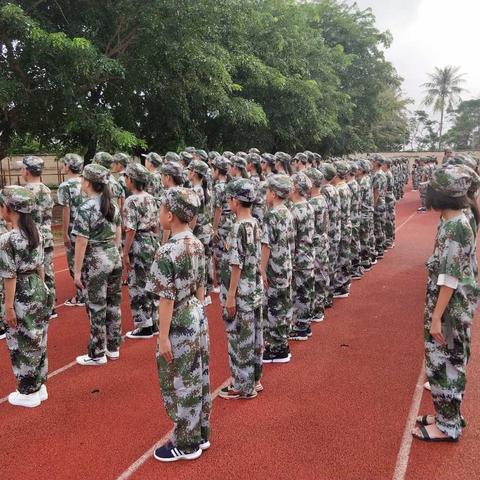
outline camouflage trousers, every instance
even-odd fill
[[[153,325],[158,325],[158,302],[157,298],[145,289],[147,281],[154,258],[159,245],[158,239],[153,233],[147,232],[136,232],[129,254],[131,268],[128,273],[128,284],[131,306],[132,316],[135,328],[140,328],[149,327]]]
[[[47,344],[48,321],[51,311],[47,303],[48,294],[43,282],[37,274],[18,275],[14,306],[17,319],[17,327],[11,327],[6,323],[6,338],[14,375],[16,376],[17,390],[22,394],[30,394],[38,391],[47,380],[48,367]]]
[[[229,287],[230,277],[230,267],[226,250],[226,240],[228,232],[222,233],[219,228],[219,235],[213,244],[213,253],[215,260],[217,280],[217,283],[220,290],[220,302],[222,306],[225,304],[226,296]]]
[[[5,327],[4,326],[5,311],[4,300],[4,288],[3,279],[0,279],[0,330]]]
[[[385,236],[385,232],[386,214],[385,207],[386,206],[382,205],[375,209],[374,214],[374,226],[375,246],[375,250],[377,255],[384,255],[386,237]]]
[[[351,260],[351,250],[352,232],[350,227],[345,230],[342,234],[339,246],[338,261],[337,261],[334,284],[334,291],[346,289],[351,282],[351,271],[352,267]]]
[[[323,238],[315,247],[314,281],[314,294],[312,310],[312,318],[318,319],[324,315],[325,306],[328,298],[330,286],[330,268],[328,251],[329,253],[329,245],[328,238]]]
[[[352,275],[358,276],[362,274],[361,259],[361,253],[360,230],[360,221],[358,218],[358,221],[352,222],[352,228],[351,251],[351,271]]]
[[[413,190],[418,190],[419,186],[419,175],[415,174],[413,175],[412,176],[412,184]]]
[[[54,250],[53,246],[44,249],[44,269],[45,283],[49,291],[47,303],[51,311],[54,307],[56,298],[55,281],[54,265],[53,261],[54,257]]]
[[[213,232],[211,224],[205,225],[197,225],[194,230],[194,235],[200,240],[204,247],[205,255],[205,294],[207,295],[213,290],[214,284],[213,271],[212,256],[213,258],[212,241]]]
[[[209,346],[208,321],[203,309],[195,300],[192,304],[179,313],[174,312],[169,335],[173,357],[173,362],[169,364],[157,353],[157,360],[158,376],[163,399],[167,413],[175,425],[171,441],[173,445],[179,449],[189,453],[197,450],[200,443],[210,440],[210,416],[212,403],[210,389],[209,364]]]
[[[336,265],[338,261],[339,241],[338,239],[333,239],[329,235],[329,243],[330,247],[328,252],[329,264],[329,281],[328,294],[326,300],[325,306],[330,306],[333,304],[333,300],[335,281],[336,269]]]
[[[293,310],[294,308],[293,319],[293,323],[297,324],[299,329],[306,329],[310,326],[311,320],[313,317],[313,302],[315,291],[315,280],[314,269],[293,270],[292,288]]]
[[[395,241],[396,216],[395,205],[395,199],[391,199],[386,202],[386,211],[385,234],[385,238],[386,236],[385,242],[386,246],[392,246]]]
[[[71,246],[66,248],[66,255],[69,272],[73,280],[74,276],[74,263],[75,243],[71,241]],[[86,302],[85,301],[85,294],[82,289],[76,288],[76,298],[77,302],[82,303]]]
[[[360,219],[359,231],[360,247],[360,263],[363,268],[369,268],[372,262],[375,257],[375,238],[373,234],[374,227],[373,229],[374,219],[373,212],[369,212],[365,213],[362,213]]]
[[[255,383],[261,380],[263,364],[262,354],[263,346],[263,334],[262,307],[259,307],[251,311],[241,311],[237,309],[236,314],[234,318],[229,317],[225,309],[223,309],[223,316],[226,326],[229,360],[233,388],[243,394],[248,394],[253,392],[255,388]]]
[[[266,301],[264,317],[265,321],[263,331],[265,343],[269,345],[271,350],[275,352],[288,347],[288,342],[290,327],[292,320],[293,311],[292,304],[292,289],[291,285],[284,287],[279,287],[271,283],[266,290]]]
[[[90,339],[88,349],[88,353],[91,358],[102,357],[105,353],[105,349],[114,352],[119,350],[121,339],[121,313],[120,309],[121,299],[121,288],[122,268],[119,251],[115,244],[110,245],[88,246],[86,252],[82,275],[86,292],[86,305],[90,320]]]

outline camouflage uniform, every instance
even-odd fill
[[[292,246],[294,241],[293,234],[293,219],[286,205],[282,204],[268,210],[264,218],[264,226],[262,234],[262,244],[269,247],[270,253],[266,271],[268,286],[266,293],[266,306],[264,332],[265,342],[273,353],[284,349],[288,350],[288,336],[293,314],[292,303]],[[274,175],[268,180],[267,186],[283,199],[288,195],[291,184],[288,176]]]
[[[361,264],[361,260],[360,253],[361,249],[360,234],[360,225],[361,221],[360,217],[361,201],[361,193],[359,184],[355,178],[352,178],[347,184],[352,192],[351,203],[351,219],[352,229],[351,252],[351,256],[352,276],[358,277],[362,275],[363,271]]]
[[[247,220],[236,221],[233,225],[226,244],[229,266],[239,266],[241,273],[236,294],[236,313],[233,318],[228,315],[226,308],[223,309],[223,316],[226,326],[228,345],[229,360],[232,377],[232,388],[244,395],[255,393],[255,384],[261,379],[263,363],[262,359],[263,337],[262,311],[263,285],[260,272],[261,250],[260,230],[256,219],[252,218]],[[241,179],[229,183],[227,190],[227,196],[252,203],[255,199],[255,191],[254,186],[249,180]]]
[[[110,174],[108,181],[109,186],[112,199],[118,207],[120,206],[121,200],[125,198],[125,190],[115,178]],[[104,167],[110,171],[114,160],[110,154],[106,152],[97,152],[92,160],[92,164],[96,164],[100,165]]]
[[[373,191],[370,177],[368,173],[370,169],[369,164],[361,163],[359,162],[359,168],[367,172],[359,181],[360,193],[360,219],[359,230],[361,266],[365,269],[369,269],[375,257],[374,217],[374,206]],[[364,159],[361,162],[366,162]]]
[[[114,241],[117,229],[120,225],[120,214],[115,206],[115,217],[113,222],[109,222],[105,219],[100,210],[100,195],[86,199],[79,208],[73,227],[72,234],[76,236],[80,236],[88,239],[82,272],[82,280],[85,287],[87,309],[90,320],[90,340],[88,348],[88,356],[93,359],[105,356],[105,349],[111,352],[118,352],[121,341],[121,313],[120,309],[121,299],[121,287],[122,265],[119,250]],[[92,164],[84,168],[83,177],[88,180],[108,184],[109,171],[98,165]]]
[[[386,211],[385,234],[385,247],[390,247],[394,244],[395,238],[395,212],[396,200],[394,192],[394,180],[392,172],[388,169],[385,173],[386,179],[386,184],[385,203]]]
[[[174,446],[187,453],[197,450],[200,443],[209,441],[211,401],[209,371],[209,351],[208,320],[196,296],[197,290],[204,286],[205,274],[204,270],[205,258],[202,243],[189,231],[172,236],[157,252],[150,273],[146,289],[161,299],[173,300],[174,304],[169,334],[173,358],[173,362],[169,364],[157,353],[158,377],[167,414],[176,425],[171,440]],[[167,190],[162,201],[168,209],[182,221],[188,223],[194,218],[199,206],[198,197],[190,190],[180,187]]]
[[[75,177],[68,179],[59,185],[57,193],[57,203],[63,207],[69,208],[70,214],[68,229],[68,233],[71,244],[66,250],[67,261],[70,275],[74,278],[74,269],[75,237],[71,234],[74,220],[76,216],[79,207],[85,198],[82,194],[81,189],[81,177]],[[76,298],[78,303],[84,303],[84,295],[81,289],[76,288]],[[81,161],[82,166],[83,164],[83,160],[77,156]],[[69,160],[63,160],[68,164]]]
[[[0,280],[16,278],[16,288],[14,306],[17,322],[17,327],[12,327],[6,324],[6,338],[13,370],[17,383],[17,389],[20,394],[27,395],[38,391],[47,380],[48,367],[47,350],[47,341],[48,321],[51,310],[48,300],[48,291],[38,272],[43,268],[43,249],[41,243],[37,248],[33,249],[28,246],[28,241],[20,230],[14,229],[0,236]],[[31,213],[34,206],[34,198],[32,194],[21,187],[11,186],[4,189],[1,194],[1,202],[17,212]]]
[[[158,238],[154,232],[158,223],[158,208],[155,200],[149,193],[143,192],[138,194],[131,194],[125,201],[123,212],[123,228],[135,231],[134,238],[129,251],[130,269],[128,275],[128,282],[131,305],[132,317],[136,328],[142,328],[157,325],[158,315],[158,302],[145,289],[150,269],[159,245]],[[139,164],[130,164],[126,170],[126,175],[145,184],[148,182],[149,172]]]
[[[5,313],[4,306],[4,288],[3,281],[0,277],[0,333],[4,330],[5,326],[4,325],[4,317]],[[6,223],[3,218],[0,217],[0,236],[7,232],[7,227]]]
[[[295,245],[293,259],[293,289],[294,317],[295,329],[304,331],[308,329],[313,316],[313,305],[315,282],[314,270],[315,264],[313,241],[315,230],[314,222],[315,218],[313,207],[305,200],[298,203],[293,203],[290,209],[293,220],[293,229],[295,241]],[[310,179],[304,173],[296,173],[291,177],[293,185],[302,196],[306,197],[312,186]]]
[[[381,256],[384,254],[385,244],[385,232],[386,210],[385,202],[386,182],[386,177],[384,172],[380,169],[372,175],[372,186],[373,190],[378,192],[378,197],[377,202],[374,206],[374,225],[375,249],[377,256]]]

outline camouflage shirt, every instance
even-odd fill
[[[88,198],[79,208],[72,231],[72,235],[81,236],[87,238],[90,246],[105,244],[110,244],[114,242],[117,227],[120,226],[120,215],[117,207],[115,205],[115,214],[113,222],[109,222],[105,219],[100,210],[100,196]]]
[[[314,211],[312,206],[306,201],[298,203],[293,203],[290,209],[293,220],[293,229],[295,241],[295,246],[293,260],[293,270],[296,271],[310,269],[314,269],[314,257],[313,240],[315,228],[314,223]]]
[[[161,179],[161,173],[156,170],[151,173],[150,178],[145,190],[148,193],[154,197],[158,205],[160,205],[160,200],[164,190]]]
[[[54,244],[51,223],[52,225],[53,202],[50,189],[42,183],[26,183],[25,188],[33,192],[35,196],[35,205],[32,211],[32,218],[38,229],[44,241],[43,248],[53,248]]]
[[[325,240],[328,236],[328,226],[329,222],[328,215],[328,205],[326,200],[324,196],[321,194],[310,198],[309,203],[312,207],[314,212],[315,217],[314,223],[315,227],[314,240],[314,247],[320,247],[325,244]]]
[[[126,183],[126,178],[125,171],[123,171],[119,173],[117,179],[118,184],[122,187],[124,197],[127,198],[130,196],[130,192],[127,188]]]
[[[360,205],[361,207],[360,188],[359,183],[355,179],[351,179],[347,184],[349,187],[352,194],[351,201],[351,221],[353,226],[358,226],[360,219]]]
[[[80,177],[74,177],[65,181],[58,186],[57,199],[58,204],[64,207],[68,207],[70,210],[70,218],[68,230],[68,234],[70,235],[72,230],[74,221],[79,207],[85,199],[81,191],[81,181]]]
[[[351,204],[352,192],[347,184],[342,182],[337,185],[337,189],[339,194],[340,202],[340,209],[341,231],[341,236],[346,235],[348,236],[351,232],[352,225],[351,220]]]
[[[152,264],[146,287],[146,290],[161,298],[174,301],[174,314],[172,325],[180,319],[175,319],[175,314],[182,308],[194,297],[198,289],[204,285],[205,271],[205,261],[204,248],[201,242],[195,237],[191,231],[186,231],[173,236],[162,246],[158,249]]]
[[[125,201],[123,211],[123,224],[124,228],[137,231],[154,231],[159,223],[158,208],[155,199],[149,194],[144,192],[140,194],[131,194]]]
[[[232,226],[235,221],[235,217],[229,207],[226,195],[226,189],[227,183],[223,181],[217,181],[214,186],[213,191],[212,203],[214,209],[220,208],[222,213],[221,214],[220,221],[218,227],[218,232],[220,236],[225,238],[231,230]]]
[[[374,212],[373,199],[373,191],[371,183],[371,179],[368,175],[364,175],[359,181],[360,191],[360,215],[363,216],[370,212]]]
[[[111,175],[110,174],[109,181],[109,186],[112,198],[117,205],[118,205],[118,199],[123,198],[125,198],[125,194],[124,190],[118,181]]]
[[[291,214],[287,207],[283,204],[273,208],[269,209],[265,215],[262,236],[262,244],[267,245],[270,249],[270,255],[267,267],[267,277],[269,282],[276,286],[281,288],[291,285],[293,264],[292,263],[292,245],[294,245],[293,228],[293,219]]]
[[[14,278],[19,274],[35,271],[40,268],[43,268],[43,248],[41,244],[35,249],[29,248],[27,239],[18,229],[14,229],[0,236],[0,278]]]
[[[340,205],[340,201],[337,189],[333,185],[329,184],[324,184],[321,189],[321,192],[324,196],[327,202],[328,208],[329,221],[328,234],[330,240],[334,242],[339,242],[340,228],[339,215]]]
[[[228,261],[231,266],[236,265],[242,270],[237,290],[236,301],[237,308],[242,311],[251,311],[261,306],[263,295],[263,284],[260,271],[261,253],[261,244],[260,231],[257,221],[252,218],[235,222],[232,227],[226,246]]]
[[[7,232],[7,225],[4,219],[0,217],[0,235],[1,235]]]
[[[378,191],[378,195],[377,206],[383,205],[385,202],[385,198],[387,185],[387,181],[385,173],[381,170],[377,170],[372,177],[372,187],[374,191]]]
[[[205,196],[202,186],[198,184],[199,185],[194,185],[192,189],[196,193],[200,200],[200,206],[198,210],[197,218],[196,223],[197,226],[202,226],[207,225],[211,222],[210,217],[210,212],[208,209],[208,205],[206,205]]]

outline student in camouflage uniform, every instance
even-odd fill
[[[84,199],[81,190],[81,179],[80,175],[83,168],[84,161],[82,157],[76,154],[69,153],[62,159],[63,165],[62,173],[66,174],[66,180],[59,185],[57,193],[57,203],[63,207],[62,223],[63,233],[63,238],[69,271],[72,278],[74,277],[74,265],[75,237],[71,234],[75,217],[78,209]],[[84,295],[82,291],[77,288],[75,296],[67,300],[64,305],[69,307],[80,306],[84,306]]]
[[[53,206],[53,202],[50,189],[40,181],[44,165],[43,159],[33,156],[28,156],[18,163],[22,168],[21,174],[23,179],[26,183],[25,188],[31,191],[35,197],[35,204],[31,213],[32,217],[43,240],[44,260],[44,268],[45,282],[49,291],[48,304],[51,309],[50,319],[58,316],[54,308],[55,296],[55,278],[53,262],[54,248],[54,242],[51,225],[52,221]]]
[[[352,234],[351,211],[351,203],[352,193],[346,182],[346,178],[350,169],[349,164],[345,161],[338,161],[334,163],[337,173],[336,179],[334,183],[339,195],[340,201],[340,239],[334,286],[334,298],[345,298],[349,296],[349,290],[351,282],[351,250]]]
[[[123,263],[124,275],[128,275],[128,282],[134,330],[127,332],[126,337],[133,339],[142,339],[151,338],[154,333],[158,333],[158,303],[145,289],[151,265],[159,246],[158,233],[158,209],[156,200],[148,193],[144,191],[150,176],[148,170],[139,163],[130,163],[125,170],[125,182],[130,194],[125,201],[123,215],[123,226],[125,233],[125,244],[123,250]]]
[[[294,241],[293,232],[293,219],[290,212],[285,204],[292,187],[290,177],[279,174],[270,176],[267,182],[267,189],[266,202],[269,208],[264,218],[264,224],[262,236],[262,252],[261,269],[265,290],[266,301],[264,330],[265,348],[263,355],[263,363],[286,363],[290,361],[291,356],[288,342],[293,313],[292,296],[292,258]]]
[[[456,166],[448,166],[434,171],[427,192],[427,207],[439,211],[441,216],[433,253],[427,262],[428,277],[424,316],[424,331],[426,371],[431,390],[435,412],[434,416],[423,416],[416,419],[420,426],[412,432],[415,437],[427,441],[458,441],[465,423],[461,413],[461,406],[464,395],[466,380],[466,368],[470,355],[471,325],[478,303],[480,292],[474,273],[474,267],[476,260],[474,253],[474,236],[470,225],[462,210],[468,205],[467,194],[473,180],[470,173]]]
[[[326,300],[325,307],[332,307],[333,301],[335,279],[336,265],[338,258],[338,252],[340,240],[340,201],[338,191],[330,182],[334,181],[337,174],[335,167],[331,164],[326,163],[322,163],[319,169],[324,177],[320,191],[327,201],[329,218],[328,228],[329,246],[329,285],[328,294]]]
[[[263,153],[265,154],[262,154],[262,159],[261,163],[262,167],[262,172],[263,172],[266,179],[267,179],[272,175],[277,173],[276,169],[275,168],[275,157],[271,154],[267,153]]]
[[[314,270],[315,264],[313,241],[315,230],[314,223],[315,219],[313,207],[308,203],[307,198],[312,187],[312,182],[304,173],[300,172],[291,176],[293,187],[289,197],[292,203],[290,209],[293,220],[293,231],[295,242],[293,258],[293,299],[294,309],[292,329],[290,335],[290,340],[307,340],[312,335],[310,325],[313,315],[313,305],[315,282]]]
[[[105,364],[108,357],[113,360],[118,359],[121,340],[121,288],[122,266],[119,250],[121,239],[121,221],[117,205],[110,199],[110,171],[98,164],[90,164],[83,169],[82,190],[87,198],[78,209],[72,232],[76,237],[74,267],[74,284],[86,292],[86,304],[90,322],[90,340],[88,348],[88,354],[77,357],[76,362],[84,366]]]
[[[262,159],[259,154],[252,152],[247,155],[247,171],[250,175],[250,180],[254,183],[256,190],[256,198],[252,210],[252,215],[257,221],[261,229],[262,228],[265,211],[266,182],[262,170]]]
[[[303,172],[308,176],[312,182],[312,188],[310,192],[310,198],[309,202],[314,211],[315,219],[315,230],[313,242],[315,259],[314,269],[315,285],[314,293],[312,321],[317,322],[323,321],[325,312],[324,312],[330,286],[329,261],[328,253],[329,249],[328,228],[329,224],[328,205],[325,197],[320,191],[324,177],[318,169],[311,167]]]
[[[390,249],[394,247],[395,237],[395,214],[396,200],[394,190],[394,185],[395,181],[391,169],[392,160],[387,158],[385,160],[384,169],[386,180],[385,203],[386,212],[385,231],[385,248]]]
[[[4,304],[4,291],[3,280],[4,279],[0,278],[0,340],[3,340],[6,336],[6,328],[4,322],[5,313]],[[7,232],[7,225],[4,219],[0,215],[0,236]]]
[[[161,173],[158,169],[162,164],[162,157],[155,152],[151,152],[145,156],[145,166],[150,174],[148,183],[145,190],[148,193],[153,196],[157,203],[158,207],[160,207],[160,202],[162,194],[164,189],[162,184]]]
[[[375,247],[376,257],[380,259],[384,257],[385,243],[386,239],[385,234],[386,208],[385,204],[386,184],[387,183],[385,174],[382,169],[385,160],[383,156],[377,154],[372,161],[373,166],[372,183],[374,202],[374,225]]]
[[[227,190],[230,207],[236,218],[227,242],[228,257],[231,270],[230,276],[229,287],[223,312],[223,316],[226,326],[230,368],[233,382],[219,392],[219,396],[226,399],[251,399],[257,396],[257,391],[263,390],[260,381],[262,373],[262,356],[263,340],[262,309],[263,287],[260,269],[261,255],[261,245],[260,230],[256,221],[251,215],[251,209],[256,197],[255,187],[252,182],[246,179],[240,179],[228,183]]]
[[[123,190],[124,198],[127,198],[130,193],[126,185],[125,170],[131,161],[130,155],[120,152],[119,152],[113,155],[113,162],[112,169],[115,174],[117,174],[117,181]]]
[[[361,198],[360,187],[355,176],[357,172],[357,165],[354,161],[350,161],[349,164],[350,169],[347,176],[347,184],[352,192],[351,205],[352,240],[351,243],[351,273],[353,281],[361,278],[364,272],[361,263],[360,252],[361,248],[360,237],[360,218]]]
[[[111,198],[118,208],[121,216],[123,210],[123,206],[125,199],[125,192],[123,188],[113,175],[110,175],[108,181],[110,192]],[[114,161],[112,156],[106,152],[97,152],[92,160],[92,164],[97,164],[103,166],[111,173]]]
[[[159,298],[159,324],[160,328],[156,355],[160,387],[167,413],[175,425],[172,436],[168,442],[155,451],[154,456],[157,460],[167,462],[185,459],[190,460],[198,458],[202,452],[210,447],[210,421],[211,401],[209,371],[209,352],[208,321],[203,309],[205,274],[204,270],[205,258],[202,244],[191,232],[189,225],[197,213],[200,205],[198,197],[192,190],[180,187],[174,187],[167,190],[163,196],[160,214],[160,221],[164,230],[171,231],[172,236],[156,253],[146,289]]]
[[[13,372],[16,378],[17,390],[9,395],[8,400],[10,404],[26,407],[35,407],[48,398],[46,386],[48,368],[47,351],[47,340],[48,320],[51,310],[48,300],[48,292],[44,282],[43,259],[43,251],[40,234],[31,216],[35,206],[35,195],[24,187],[10,186],[4,188],[0,194],[0,216],[12,224],[12,229],[0,237],[0,280],[5,281],[5,306],[6,336]]]
[[[356,177],[359,185],[359,205],[360,210],[359,217],[360,261],[363,271],[369,271],[372,266],[372,262],[376,263],[375,256],[374,219],[374,207],[373,192],[370,175],[371,165],[369,161],[365,159],[360,159],[357,163],[358,168]]]
[[[185,181],[183,168],[181,164],[176,162],[168,162],[162,164],[160,168],[162,184],[164,189],[164,191],[177,186],[183,186]],[[161,241],[162,244],[166,243],[169,237],[170,233],[169,231],[163,231]]]
[[[225,304],[229,278],[229,269],[228,256],[226,250],[226,241],[235,219],[233,214],[230,209],[228,200],[226,195],[227,179],[227,174],[231,164],[229,160],[223,156],[216,158],[213,162],[213,177],[215,181],[212,198],[213,214],[213,250],[216,266],[217,280],[220,291],[220,301],[221,305]]]

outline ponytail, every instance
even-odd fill
[[[254,163],[254,167],[257,174],[261,182],[265,180],[265,178],[263,174],[261,164],[257,164],[259,163],[255,164]]]
[[[200,175],[200,176],[202,179],[202,188],[204,193],[205,205],[208,205],[210,201],[210,193],[208,187],[208,182],[206,178]]]
[[[111,199],[111,194],[109,185],[96,182],[90,182],[92,187],[95,192],[100,194],[100,210],[105,219],[109,222],[113,222],[115,215],[115,207]]]
[[[40,238],[38,230],[35,224],[32,219],[31,215],[29,214],[18,212],[19,216],[19,226],[21,233],[27,238],[28,242],[28,248],[34,249],[38,247],[40,243]]]
[[[245,179],[245,178],[248,179],[249,177],[249,176],[245,168],[242,168],[237,166],[237,167],[241,174],[241,177]]]
[[[479,226],[480,218],[480,213],[477,200],[475,196],[475,193],[471,194],[469,193],[467,196],[469,207],[470,208],[472,212],[477,226],[477,231]]]

